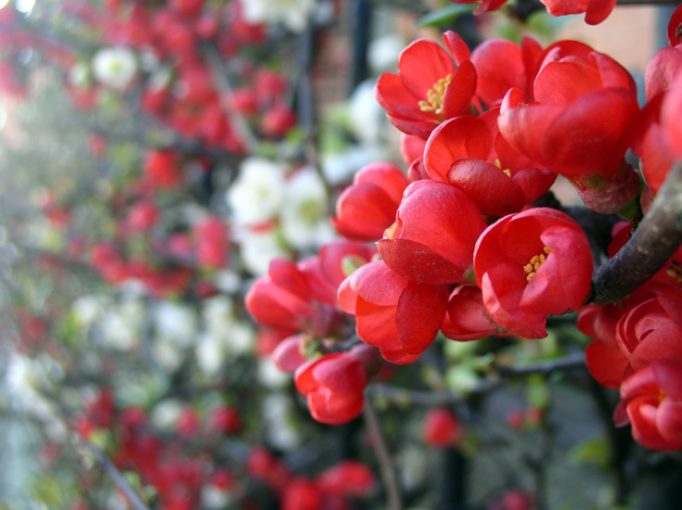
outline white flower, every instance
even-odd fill
[[[218,374],[224,360],[226,352],[226,348],[225,344],[220,337],[217,337],[210,334],[205,334],[201,336],[196,348],[196,360],[199,368],[205,375],[212,376]]]
[[[123,351],[128,351],[134,349],[139,343],[142,332],[145,310],[144,306],[141,300],[137,299],[128,299],[110,310],[104,317],[99,326],[103,342],[106,346]]]
[[[232,499],[232,497],[229,490],[224,490],[209,484],[205,484],[201,490],[201,497],[202,507],[208,508],[212,510],[217,510],[225,508],[229,506]]]
[[[319,178],[312,169],[305,169],[298,172],[293,178],[288,181],[285,196],[285,204],[282,210],[281,217],[282,231],[287,242],[297,249],[303,249],[315,247],[330,241],[334,238],[334,232],[326,216],[327,208],[327,194]]]
[[[92,65],[93,73],[96,79],[105,86],[118,90],[124,90],[132,82],[136,75],[138,66],[136,57],[133,51],[125,47],[112,47],[100,49],[93,58]]]
[[[111,304],[109,299],[103,296],[91,295],[85,295],[76,299],[72,305],[72,311],[78,323],[82,328],[87,329],[91,327],[94,323],[104,312]]]
[[[176,344],[168,341],[162,338],[163,339],[157,339],[153,344],[152,352],[157,363],[163,368],[172,372],[178,369],[182,363],[184,356],[183,349]]]
[[[260,359],[258,370],[258,379],[266,388],[273,389],[279,389],[286,385],[290,378],[289,374],[279,371],[271,357]]]
[[[381,137],[385,116],[384,111],[375,99],[374,90],[374,83],[369,80],[359,84],[354,91],[349,101],[349,106],[350,124],[354,134],[363,142],[369,144],[379,144],[381,141]]]
[[[299,446],[301,439],[300,435],[292,423],[292,418],[293,412],[291,399],[286,396],[278,393],[274,393],[266,396],[262,403],[262,412],[267,430],[268,439],[271,445],[283,450],[290,450]]]
[[[330,183],[334,185],[350,181],[355,173],[362,167],[372,162],[387,159],[386,153],[374,145],[359,145],[338,154],[331,154],[323,156],[323,167],[324,173]]]
[[[197,331],[197,319],[195,311],[188,306],[168,301],[159,302],[154,312],[155,329],[157,337],[182,347],[186,347],[194,343],[194,337]]]
[[[236,222],[243,224],[251,224],[264,222],[276,216],[284,199],[284,169],[276,163],[262,158],[249,158],[242,163],[239,176],[227,193],[227,200],[232,209]]]
[[[400,37],[393,35],[388,35],[376,39],[371,42],[368,51],[368,58],[372,71],[377,74],[386,71],[394,70],[398,61],[398,57],[405,45]]]
[[[151,414],[151,421],[153,425],[159,429],[168,430],[174,428],[181,414],[183,407],[179,401],[174,399],[165,399],[157,404],[154,408]]]
[[[243,232],[240,241],[240,253],[244,264],[247,270],[253,274],[258,275],[262,275],[266,274],[271,260],[277,257],[288,257],[289,253],[276,234],[275,229],[271,229],[263,232]]]
[[[407,490],[412,490],[424,483],[426,474],[428,469],[427,458],[419,448],[413,446],[409,446],[399,454],[399,463],[400,477],[403,487]]]
[[[86,63],[80,62],[72,66],[69,71],[68,76],[69,83],[74,86],[78,88],[85,88],[89,86],[91,78],[89,69]]]
[[[267,23],[271,24],[282,23],[291,30],[296,32],[300,32],[304,29],[311,14],[315,6],[315,0],[240,0],[243,8],[244,18],[250,23]]]

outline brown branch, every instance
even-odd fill
[[[554,372],[558,370],[566,370],[585,367],[585,358],[583,352],[577,352],[565,356],[561,358],[520,366],[498,365],[492,366],[499,375],[510,378],[521,377],[536,374],[546,375]]]
[[[627,244],[610,260],[599,269],[594,280],[592,302],[597,303],[607,303],[617,301],[638,288],[656,273],[675,252],[682,241],[682,162],[678,162],[672,168],[664,184],[660,189],[651,207]]]
[[[387,506],[388,510],[402,510],[403,506],[401,494],[393,462],[390,455],[383,436],[378,419],[374,410],[369,401],[366,401],[364,409],[364,416],[370,442],[378,461],[387,496]]]

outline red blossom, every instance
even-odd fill
[[[362,361],[351,353],[332,353],[309,361],[296,370],[295,381],[298,391],[306,397],[308,407],[314,419],[323,423],[334,425],[345,423],[357,417],[362,411],[364,404],[364,390],[367,383],[367,373]]]
[[[396,364],[406,364],[415,361],[419,356],[433,341],[442,322],[447,303],[448,287],[423,284],[408,280],[395,273],[381,261],[375,261],[360,268],[344,281],[339,290],[339,305],[345,311],[355,316],[358,335],[367,344],[377,347],[385,359]]]
[[[565,15],[585,13],[585,23],[592,25],[599,24],[609,16],[616,4],[617,0],[540,0],[547,8],[548,12],[554,16],[561,16]]]
[[[434,408],[428,412],[424,422],[423,435],[425,442],[433,446],[442,448],[453,446],[462,439],[463,431],[461,424],[455,415],[449,410],[442,408]]]
[[[326,492],[335,496],[350,497],[365,497],[371,494],[376,488],[376,481],[373,473],[368,467],[357,461],[345,460],[326,470],[319,476],[318,481],[321,488]]]
[[[428,180],[420,180],[413,183],[405,190],[403,199],[397,211],[395,224],[386,231],[384,239],[378,243],[378,250],[387,266],[400,275],[416,282],[436,285],[464,282],[466,271],[471,267],[473,250],[476,240],[485,227],[482,215],[479,209],[466,193],[453,186]]]
[[[452,339],[459,340],[476,340],[497,333],[500,328],[490,317],[483,303],[481,290],[477,287],[470,285],[465,285],[455,288],[449,298],[447,310],[443,323],[441,327],[443,334]]]
[[[403,50],[399,58],[399,74],[385,73],[380,76],[376,86],[376,99],[386,109],[389,120],[401,131],[424,138],[441,122],[449,118],[468,113],[476,88],[476,72],[470,60],[458,60],[452,40],[456,35],[450,32],[445,34],[443,40],[457,60],[457,66],[448,53],[434,41],[422,39],[415,41]]]
[[[377,240],[381,238],[384,230],[394,222],[397,209],[408,181],[399,168],[389,163],[381,162],[376,162],[362,168],[355,176],[352,185],[343,191],[336,204],[336,217],[332,219],[335,228],[342,235],[348,238],[363,241]]]
[[[474,257],[474,267],[477,281],[482,291],[484,304],[493,320],[513,333],[529,338],[541,338],[547,335],[545,327],[547,316],[579,309],[590,291],[593,265],[591,250],[586,236],[579,226],[567,215],[556,210],[545,208],[533,208],[523,212],[506,216],[487,228],[477,242]]]
[[[631,424],[633,437],[646,448],[665,451],[682,449],[682,365],[679,361],[659,360],[631,375],[621,386],[621,401],[614,415],[616,425]]]

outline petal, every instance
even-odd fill
[[[408,354],[420,354],[430,345],[436,336],[444,317],[449,291],[447,285],[438,287],[410,282],[401,296],[398,302],[396,318],[399,337],[401,345]]]
[[[446,118],[451,118],[458,115],[466,114],[469,110],[472,99],[476,91],[477,77],[476,69],[470,60],[461,63],[446,90],[443,100],[443,113]]]
[[[454,73],[454,64],[443,48],[433,41],[421,39],[413,42],[401,52],[399,59],[399,71],[400,77],[406,88],[415,96],[420,99],[426,99],[428,91],[440,80]]]

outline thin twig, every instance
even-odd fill
[[[380,467],[380,470],[387,494],[387,508],[390,510],[401,510],[403,506],[401,494],[394,466],[384,439],[377,416],[371,404],[367,401],[364,408],[364,415],[365,421],[369,435],[369,439]]]
[[[227,69],[214,47],[207,46],[202,49],[202,55],[207,62],[210,68],[215,86],[219,93],[221,106],[231,125],[235,130],[242,141],[248,154],[253,154],[256,150],[258,143],[257,139],[251,130],[247,121],[237,110],[230,106],[229,100],[232,94],[233,89],[230,82]]]
[[[558,370],[565,370],[585,367],[585,358],[583,352],[575,352],[567,355],[561,358],[520,366],[516,366],[496,364],[493,368],[501,376],[510,378],[519,377],[536,374],[546,375],[554,372]]]
[[[135,510],[150,510],[148,506],[144,503],[140,497],[130,485],[125,478],[104,452],[88,441],[81,437],[77,436],[81,445],[90,452],[113,480],[117,486],[127,497]]]
[[[619,300],[639,287],[655,274],[676,251],[682,240],[682,163],[678,162],[674,165],[646,215],[631,238],[618,254],[600,268],[594,281],[592,301],[596,303],[607,303]]]

